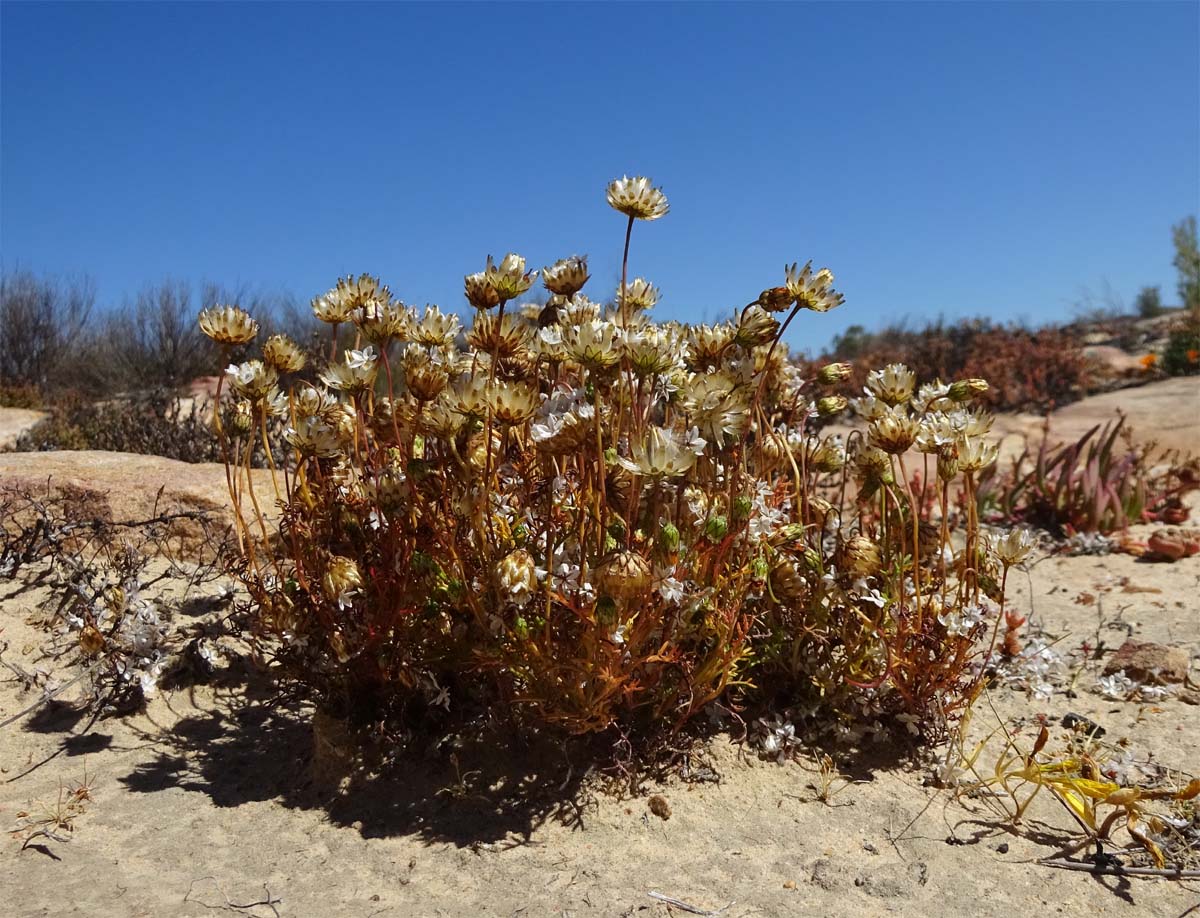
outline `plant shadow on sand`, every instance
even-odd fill
[[[133,792],[152,793],[175,787],[207,795],[217,807],[234,807],[253,802],[274,801],[289,809],[322,810],[333,825],[356,828],[364,838],[414,834],[429,843],[450,843],[462,848],[495,843],[514,845],[528,843],[536,829],[551,819],[582,829],[587,797],[583,784],[591,772],[587,764],[571,764],[562,741],[522,737],[488,726],[443,737],[422,736],[399,754],[373,754],[369,763],[357,754],[361,746],[338,722],[314,713],[309,705],[282,700],[269,687],[252,685],[221,689],[207,711],[186,715],[169,727],[145,732],[143,739],[159,747],[153,758],[119,780]]]
[[[250,685],[221,687],[209,709],[183,717],[171,726],[143,733],[142,740],[158,747],[153,758],[119,780],[134,793],[156,793],[173,787],[208,795],[218,808],[271,800],[291,809],[322,810],[333,825],[354,828],[365,838],[414,835],[429,843],[448,843],[459,847],[528,845],[539,828],[552,820],[573,829],[585,829],[599,771],[613,776],[609,786],[642,789],[639,781],[672,774],[681,779],[718,781],[716,772],[697,766],[714,731],[680,740],[680,747],[665,754],[666,768],[617,769],[614,748],[602,738],[565,740],[557,735],[523,735],[504,723],[477,725],[472,729],[421,735],[396,754],[357,754],[363,747],[341,723],[314,713],[310,706],[281,699],[269,686],[252,678]],[[874,772],[896,767],[903,750],[890,744],[855,759],[850,765],[856,780],[871,780]]]

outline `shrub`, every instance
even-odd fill
[[[188,462],[221,462],[222,455],[219,442],[214,432],[210,405],[196,399],[185,401],[168,391],[154,391],[130,397],[96,402],[75,393],[68,393],[57,398],[50,407],[50,415],[20,436],[14,445],[15,451],[94,450],[153,455]],[[268,464],[259,442],[251,452],[251,466],[264,467]],[[228,423],[237,422],[234,406],[226,401],[222,409],[228,416]],[[277,421],[270,421],[277,433],[283,429]]]
[[[1143,287],[1135,299],[1135,308],[1140,318],[1154,318],[1163,314],[1165,310],[1161,300],[1161,293],[1159,287]]]
[[[28,271],[23,270],[0,276],[0,387],[45,388],[50,382],[51,374],[69,352],[85,326],[94,302],[94,292],[88,280],[68,284],[49,278],[40,278]]]
[[[1169,375],[1186,375],[1200,372],[1200,309],[1193,309],[1171,329],[1162,356],[1161,367]]]
[[[586,259],[568,257],[543,271],[546,305],[514,305],[537,277],[515,253],[464,279],[475,317],[461,347],[459,320],[431,306],[418,315],[372,277],[346,278],[312,304],[333,338],[348,325],[362,342],[324,366],[316,386],[295,381],[292,351],[273,344],[221,377],[234,394],[239,425],[220,429],[244,556],[241,577],[257,605],[258,630],[286,678],[305,687],[328,709],[366,721],[421,719],[479,707],[574,734],[614,730],[644,738],[677,730],[712,704],[783,704],[855,736],[893,714],[935,733],[961,708],[982,679],[980,640],[999,627],[1004,573],[1029,551],[1019,536],[994,554],[969,517],[963,552],[950,552],[946,502],[951,479],[970,491],[997,453],[985,440],[987,418],[964,407],[987,386],[978,380],[917,388],[911,371],[892,366],[867,376],[870,434],[848,445],[817,432],[816,421],[845,410],[847,399],[829,393],[850,371],[838,364],[804,375],[788,362],[779,338],[798,312],[840,305],[830,272],[795,269],[720,325],[689,326],[652,321],[657,289],[641,277],[628,281],[628,243],[635,221],[663,216],[666,198],[643,178],[613,182],[608,201],[627,218],[625,259],[616,304],[605,308],[580,293],[588,277]],[[273,539],[243,469],[253,439],[269,441],[268,420],[286,414],[289,455],[272,469],[283,518]],[[200,326],[227,351],[247,345],[259,329],[244,311],[206,310]],[[905,458],[915,443],[941,475],[942,526],[932,525]]]
[[[915,368],[920,383],[959,378],[985,378],[990,388],[980,399],[994,410],[1044,410],[1076,400],[1086,392],[1089,374],[1077,336],[1068,330],[1052,327],[1033,330],[1018,327],[998,326],[984,320],[964,320],[950,325],[940,320],[916,331],[894,326],[871,336],[853,329],[836,341],[830,359],[855,361],[855,370],[843,389],[843,395],[859,395],[869,373],[896,362]]]

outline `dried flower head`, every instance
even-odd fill
[[[353,308],[351,303],[341,290],[335,288],[311,300],[311,306],[314,316],[321,321],[331,324],[338,324],[349,321]]]
[[[617,302],[623,304],[629,311],[643,311],[651,309],[657,304],[659,297],[659,290],[644,278],[638,277],[629,282],[625,285],[623,297],[620,286],[617,291]]]
[[[296,424],[285,431],[284,438],[302,455],[323,458],[331,458],[341,453],[341,445],[335,429],[318,416],[297,417]]]
[[[684,475],[694,466],[697,458],[696,443],[702,451],[705,443],[693,436],[686,443],[672,431],[651,425],[644,440],[636,441],[631,448],[631,457],[617,459],[621,466],[636,474],[651,478],[669,478]]]
[[[464,293],[469,303],[478,310],[486,310],[498,306],[500,302],[500,296],[490,282],[486,272],[478,272],[464,276]]]
[[[1005,567],[1021,564],[1031,553],[1035,544],[1033,537],[1027,530],[1015,528],[1008,532],[1004,539],[999,540],[994,547],[995,555]]]
[[[331,557],[322,580],[322,584],[326,597],[344,607],[349,605],[354,595],[362,588],[363,582],[357,564],[348,557],[335,555]]]
[[[500,301],[510,300],[525,293],[533,284],[537,276],[537,271],[526,272],[526,260],[516,253],[508,253],[497,266],[488,255],[487,266],[484,273],[486,281],[495,292]]]
[[[409,330],[410,341],[429,347],[448,347],[453,345],[462,328],[459,318],[452,314],[443,314],[437,305],[428,305],[419,321],[413,321]]]
[[[885,452],[895,455],[902,454],[912,446],[920,429],[917,419],[912,418],[903,410],[890,409],[881,417],[871,422],[869,429],[869,439],[872,445],[877,446]]]
[[[597,570],[598,585],[603,593],[617,600],[632,600],[644,594],[651,584],[652,576],[649,564],[639,553],[629,550],[614,552]]]
[[[569,358],[590,370],[601,370],[615,365],[621,359],[621,351],[617,329],[613,323],[601,319],[563,327],[561,335],[562,346]]]
[[[282,334],[277,334],[269,337],[263,345],[263,354],[266,364],[280,373],[294,373],[300,371],[306,365],[306,356],[299,346],[287,336]]]
[[[211,307],[200,312],[198,322],[203,333],[218,343],[229,346],[242,345],[250,342],[256,336],[259,327],[256,321],[252,319],[248,313],[236,306],[229,305]]]
[[[970,473],[977,472],[993,464],[998,457],[998,446],[984,439],[980,437],[966,437],[958,445],[957,465],[960,471]]]
[[[405,337],[409,323],[409,315],[402,303],[394,300],[369,299],[351,312],[351,319],[367,341],[382,348],[394,339]]]
[[[320,375],[321,381],[329,388],[350,394],[359,394],[373,387],[378,368],[377,359],[373,349],[369,346],[362,350],[345,350],[343,363],[330,364]]]
[[[527,550],[517,549],[508,554],[496,564],[494,572],[497,589],[503,598],[520,606],[525,605],[537,590],[537,580],[534,560]]]
[[[890,364],[883,369],[873,371],[868,375],[866,385],[867,391],[889,406],[896,406],[907,402],[912,398],[915,384],[915,374],[903,364]]]
[[[226,378],[232,390],[244,399],[254,402],[264,399],[276,384],[278,378],[274,369],[266,365],[260,360],[255,359],[236,365],[230,365],[226,371]]]
[[[862,535],[857,535],[846,541],[844,548],[844,563],[848,570],[859,576],[871,576],[879,571],[881,563],[881,556],[879,546],[870,539]]]
[[[401,365],[406,387],[413,397],[421,402],[432,401],[444,390],[448,382],[453,365],[441,351],[413,345],[406,348],[401,360]]]
[[[613,208],[633,218],[651,221],[663,216],[669,211],[669,204],[665,195],[660,188],[653,187],[649,178],[624,176],[614,180],[607,186],[607,201]]]
[[[467,335],[467,341],[470,346],[485,354],[492,355],[499,360],[507,360],[518,356],[527,350],[534,338],[534,329],[520,316],[508,312],[499,318],[493,313],[480,311],[476,313],[475,320],[471,329]]]
[[[498,381],[490,390],[490,405],[495,421],[500,424],[514,426],[523,424],[535,415],[539,406],[539,398],[535,389],[525,384],[511,384]]]
[[[747,349],[772,343],[780,328],[780,323],[776,318],[756,303],[744,311],[739,316],[734,337],[734,343]]]
[[[797,305],[817,312],[826,312],[844,302],[844,296],[832,289],[834,275],[829,269],[823,268],[813,273],[810,260],[802,270],[797,271],[797,262],[786,268],[786,285]]]
[[[589,278],[587,262],[587,256],[571,256],[555,262],[552,266],[542,268],[542,276],[544,285],[551,293],[569,298],[580,291]]]
[[[714,326],[702,324],[687,327],[687,337],[689,353],[689,363],[692,369],[699,370],[710,368],[719,364],[724,354],[732,344],[734,336],[734,328],[727,323]]]

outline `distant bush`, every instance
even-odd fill
[[[222,458],[219,443],[213,430],[210,407],[196,400],[183,401],[173,393],[161,390],[130,398],[95,402],[74,392],[61,396],[50,406],[50,416],[20,436],[14,447],[16,451],[92,450],[154,455],[186,462],[219,462]],[[251,456],[251,464],[258,468],[267,465],[261,444],[256,444]],[[235,406],[226,400],[223,411],[231,415]],[[280,421],[272,419],[269,423],[272,429],[280,426]]]
[[[1160,289],[1156,287],[1143,287],[1135,300],[1135,308],[1140,318],[1154,318],[1161,315],[1166,311],[1162,303]]]
[[[853,361],[854,371],[846,386],[845,394],[859,394],[870,371],[898,362],[917,369],[920,382],[966,378],[987,378],[991,389],[979,399],[995,410],[1043,410],[1078,399],[1087,391],[1088,373],[1077,336],[1066,329],[1050,327],[1035,330],[994,324],[985,320],[963,320],[952,325],[939,320],[917,331],[895,326],[870,334],[857,325],[835,340],[829,359]]]
[[[1200,310],[1194,309],[1171,330],[1161,358],[1161,368],[1169,375],[1185,375],[1200,372]]]
[[[184,411],[178,399],[169,393],[159,392],[129,400],[94,402],[75,393],[65,395],[50,407],[50,416],[20,436],[15,447],[17,451],[98,450],[154,455],[190,462],[220,461],[220,455],[215,435],[199,407],[194,403]]]
[[[40,277],[25,269],[0,276],[0,389],[44,389],[72,349],[86,326],[95,298],[90,281],[65,282],[49,277]]]

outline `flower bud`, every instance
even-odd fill
[[[848,405],[848,400],[842,396],[827,396],[817,400],[817,411],[821,417],[830,417],[844,411]]]
[[[752,510],[753,504],[749,497],[743,495],[734,498],[731,514],[732,522],[736,525],[743,523],[749,519]]]
[[[761,557],[755,557],[751,563],[751,572],[752,576],[755,581],[762,582],[766,580],[770,574],[770,567],[765,559]]]
[[[628,600],[638,597],[648,589],[651,581],[651,572],[647,561],[633,550],[615,551],[597,571],[598,585],[603,593],[617,600]]]
[[[667,522],[660,528],[657,541],[659,547],[662,552],[668,555],[673,555],[679,551],[680,543],[680,534],[677,527],[673,523]]]
[[[849,539],[844,547],[845,563],[849,570],[860,576],[869,576],[878,572],[881,563],[881,559],[879,547],[867,537],[860,535]]]
[[[708,518],[705,523],[704,532],[705,537],[710,541],[717,542],[724,538],[728,531],[728,523],[727,518],[723,515],[715,515]]]
[[[958,473],[958,463],[956,453],[952,450],[943,450],[938,453],[937,464],[937,472],[940,479],[944,482],[948,482],[954,479]]]
[[[989,390],[989,385],[986,380],[979,378],[971,378],[952,383],[949,388],[948,397],[956,403],[964,402]]]
[[[835,362],[823,366],[818,372],[816,377],[818,382],[823,385],[832,385],[845,380],[850,376],[852,369],[850,364],[842,362]]]
[[[785,285],[764,290],[760,295],[757,302],[766,310],[772,312],[778,312],[786,309],[794,302],[795,298],[789,289]]]

